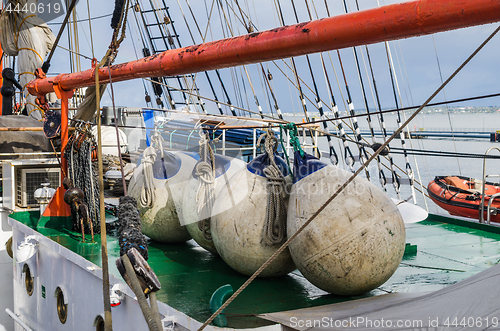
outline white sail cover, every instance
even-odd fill
[[[35,78],[34,73],[36,69],[41,67],[46,56],[50,51],[56,38],[51,30],[44,21],[28,10],[27,12],[20,10],[13,10],[19,4],[18,8],[36,8],[37,0],[9,0],[11,11],[4,10],[0,18],[0,40],[2,48],[6,55],[11,56],[17,56],[17,63],[19,75],[19,81],[23,89],[28,82]],[[41,119],[42,114],[37,108],[35,102],[35,97],[30,95],[24,88],[23,92],[28,112],[31,116],[37,119]],[[9,8],[7,4],[4,8]]]
[[[341,329],[374,330],[500,330],[500,308],[498,304],[500,296],[500,265],[496,265],[471,277],[438,291],[426,294],[418,293],[394,293],[336,304],[296,310],[258,315],[259,317],[286,325],[294,330],[337,330]]]

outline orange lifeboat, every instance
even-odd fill
[[[446,210],[452,215],[479,219],[483,184],[481,180],[460,176],[436,176],[435,179],[428,184],[428,192],[429,196],[437,205]],[[496,183],[484,182],[485,196],[485,210],[483,220],[487,219],[486,209],[491,196],[500,192],[500,184]],[[500,199],[494,199],[490,208],[495,211],[490,217],[490,221],[500,223],[500,212],[495,212],[500,210]]]

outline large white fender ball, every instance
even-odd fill
[[[264,236],[264,229],[266,220],[267,192],[267,180],[263,173],[263,168],[269,164],[268,154],[263,154],[252,161],[244,168],[237,172],[221,190],[214,204],[211,221],[211,231],[214,244],[218,252],[225,262],[235,270],[245,275],[251,275],[279,248],[282,243],[270,246],[265,243]],[[294,270],[295,266],[287,248],[261,273],[259,277],[273,277],[285,275]],[[281,158],[275,156],[275,160],[285,176],[287,175],[286,166]]]
[[[160,151],[153,152],[148,147],[145,151],[140,163],[134,172],[128,188],[128,194],[133,197],[138,201],[138,207],[141,215],[142,231],[148,237],[156,241],[167,243],[176,243],[185,242],[191,238],[185,226],[181,226],[177,213],[176,202],[182,198],[186,184],[190,176],[195,163],[195,159],[182,152],[171,152],[164,151],[162,159]]]
[[[380,189],[366,179],[357,177],[289,244],[290,252],[299,270],[311,283],[327,292],[342,295],[355,295],[364,293],[376,288],[388,280],[398,267],[403,257],[405,245],[405,227],[401,215],[393,201]],[[294,163],[294,183],[291,190],[288,208],[288,220],[287,229],[289,238],[323,205],[352,174],[333,165],[326,165],[307,153],[304,159],[296,152]]]
[[[192,176],[187,184],[182,203],[184,205],[179,210],[179,218],[182,225],[185,225],[193,239],[202,247],[212,253],[217,254],[215,246],[210,238],[210,230],[206,236],[200,229],[199,222],[205,218],[206,226],[210,227],[210,219],[212,211],[207,209],[200,209],[199,206],[207,202],[203,192],[204,187],[199,185],[205,185],[199,175],[200,170],[197,166],[201,163],[198,161],[193,170]],[[215,161],[215,177],[213,183],[207,185],[206,190],[212,190],[214,198],[218,196],[223,187],[227,186],[231,177],[237,172],[247,166],[245,161],[216,154],[214,157]]]

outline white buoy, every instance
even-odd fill
[[[218,252],[225,262],[235,270],[246,275],[251,275],[275,252],[286,239],[286,232],[281,242],[273,245],[267,245],[264,236],[264,231],[266,223],[266,209],[268,197],[267,186],[267,180],[263,173],[263,168],[270,163],[268,156],[264,154],[251,161],[247,166],[239,171],[230,179],[228,184],[223,186],[214,204],[211,221],[211,231],[213,242]],[[287,248],[261,273],[259,277],[273,277],[285,275],[294,270],[295,266]],[[286,166],[281,158],[276,157],[276,161],[285,175],[287,174]]]
[[[101,135],[102,135],[101,139],[103,143],[102,148],[102,155],[109,155],[118,156],[118,148],[117,135],[116,131],[118,130],[120,143],[120,149],[121,153],[125,153],[128,148],[128,144],[127,137],[123,130],[118,128],[110,127],[101,127]],[[91,131],[93,136],[97,138],[97,126],[93,126]]]
[[[289,244],[290,252],[299,270],[311,283],[327,292],[342,295],[355,295],[364,293],[376,288],[385,282],[397,269],[404,253],[405,243],[405,228],[401,215],[393,201],[380,189],[366,179],[357,177]],[[326,165],[307,153],[304,161],[297,152],[294,161],[294,183],[291,190],[288,208],[288,218],[287,229],[289,238],[325,203],[352,174],[333,165]]]
[[[181,226],[176,209],[184,194],[186,184],[190,177],[196,160],[191,156],[183,152],[164,151],[162,160],[160,151],[155,151],[153,147],[148,147],[144,153],[140,164],[133,173],[128,189],[128,194],[137,200],[142,222],[142,232],[150,238],[157,241],[167,243],[177,243],[189,240],[190,236],[185,226]]]
[[[210,225],[211,207],[207,207],[207,209],[201,207],[208,202],[204,194],[210,194],[206,191],[211,190],[210,195],[213,194],[214,200],[218,196],[222,188],[228,184],[231,177],[240,170],[245,168],[247,162],[237,159],[219,155],[215,155],[215,178],[210,178],[214,181],[210,183],[205,182],[206,178],[200,178],[200,175],[204,170],[197,167],[201,164],[201,160],[195,165],[192,176],[187,184],[182,201],[182,207],[178,208],[180,223],[186,226],[192,238],[202,247],[212,253],[217,254],[217,251],[210,237],[210,230],[205,234],[200,228],[199,223],[204,219],[208,228]]]

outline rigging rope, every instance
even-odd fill
[[[207,71],[204,71],[206,77],[216,101],[217,107],[222,115],[223,113],[222,108],[216,93],[209,75]],[[200,28],[198,22],[195,17],[188,0],[186,0],[188,7],[197,29],[203,42],[205,42],[205,37],[202,33]],[[231,101],[219,73],[217,68],[215,71],[225,94],[229,104],[231,104]],[[185,16],[183,12],[184,23],[185,22],[192,40],[193,44],[197,44],[195,40]],[[233,107],[231,105],[230,110],[234,117],[236,113]],[[179,38],[176,32],[177,39],[180,47],[180,44]],[[182,10],[179,0],[177,2]],[[200,98],[200,96],[197,97]]]
[[[197,208],[197,212],[199,219],[198,226],[203,235],[206,240],[212,240],[210,228],[210,222],[213,206],[215,202],[215,190],[214,186],[215,178],[215,156],[211,147],[209,133],[200,129],[199,132],[200,137],[199,146],[199,153],[200,159],[195,168],[195,175],[197,176],[199,184],[196,196]]]
[[[447,102],[446,104],[446,112],[452,136],[453,143],[455,151],[456,153],[457,151],[456,142],[453,127],[449,108]],[[439,59],[436,45],[434,36],[432,36],[433,43],[435,54],[438,70],[441,82],[443,82],[443,80],[441,68]],[[456,159],[459,172],[460,176],[462,174],[459,160],[458,158]],[[446,94],[444,89],[443,92],[443,96],[446,103],[447,101],[446,98],[447,100]]]
[[[57,45],[59,41],[63,31],[68,21],[69,17],[72,12],[74,7],[75,7],[77,0],[72,0],[72,1],[68,9],[65,17],[62,24],[57,36],[54,42],[52,49],[51,49],[46,61],[43,64],[41,68],[44,73],[47,73],[50,66],[50,62],[51,60]]]
[[[316,102],[321,118],[324,119],[325,117],[323,107],[313,72],[310,60],[309,55],[306,55],[306,58],[312,80],[316,98]],[[335,165],[338,164],[338,157],[336,152],[333,146],[331,139],[329,135],[327,135],[327,139],[329,146],[329,154],[331,162]],[[297,12],[295,6],[294,1],[292,0],[292,4],[296,19],[298,24],[299,22]],[[312,20],[312,16],[307,0],[305,2],[309,16],[309,19]],[[327,122],[323,122],[323,126],[326,131],[328,131],[328,127]],[[320,54],[321,60],[323,64],[324,64],[321,52]],[[332,96],[333,99],[333,93]]]
[[[265,244],[271,246],[282,243],[286,236],[287,206],[286,208],[287,196],[287,192],[284,177],[275,161],[275,156],[278,145],[278,140],[271,129],[268,129],[266,133],[262,134],[259,138],[256,146],[260,148],[261,140],[265,137],[265,150],[268,156],[270,164],[264,168],[263,172],[267,180],[267,194],[266,217],[263,233]]]
[[[147,147],[143,153],[143,158],[142,162],[143,166],[142,170],[143,178],[143,185],[140,196],[138,200],[139,205],[144,208],[152,208],[155,198],[154,180],[153,171],[153,165],[155,162],[157,154],[156,153],[156,149],[153,147]]]

